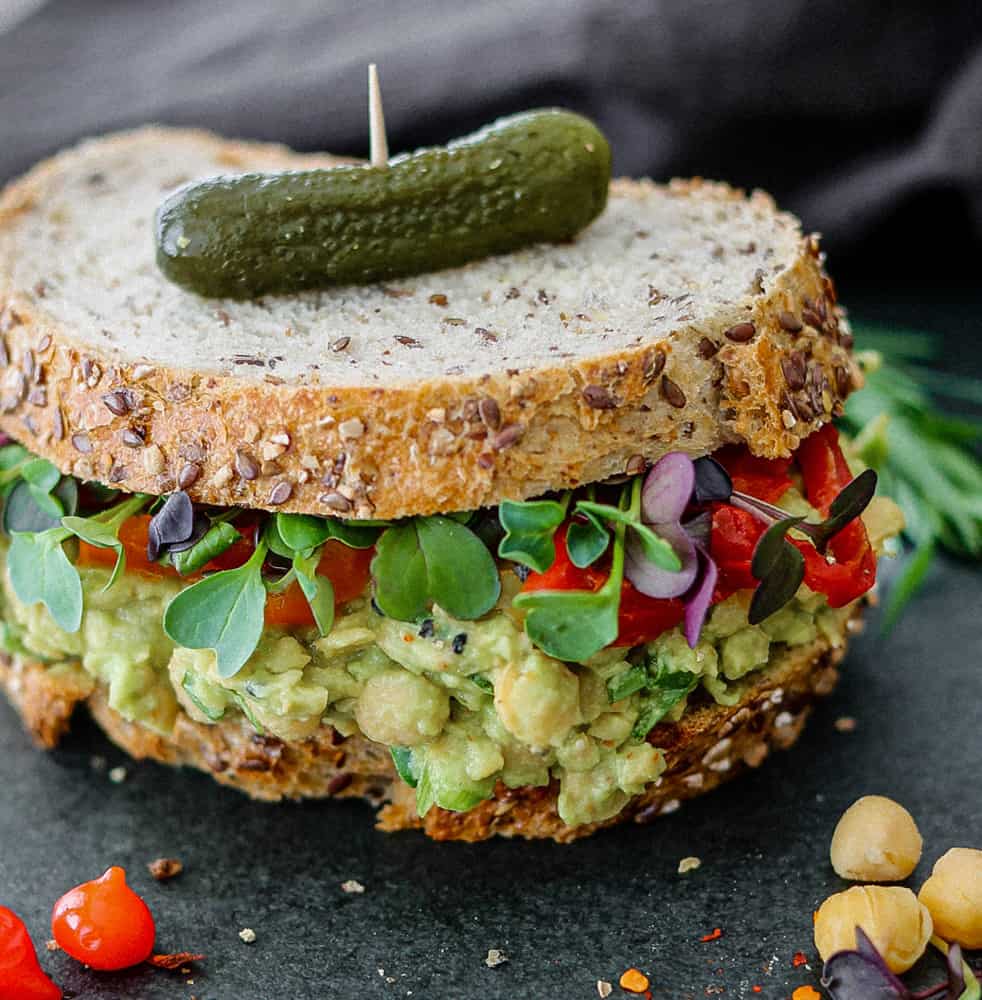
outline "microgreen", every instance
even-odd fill
[[[608,578],[598,591],[567,590],[563,591],[543,590],[521,592],[514,598],[513,605],[526,611],[525,630],[532,642],[549,655],[565,661],[582,662],[614,641],[618,633],[618,616],[624,569],[624,542],[626,526],[622,521],[614,524],[613,554]]]
[[[681,561],[669,543],[661,537],[649,525],[642,522],[640,504],[633,503],[626,511],[610,505],[587,501],[579,501],[576,506],[576,511],[610,523],[617,522],[625,524],[631,532],[636,534],[646,558],[657,566],[669,572],[678,572],[681,568]],[[641,490],[641,479],[635,479],[634,483],[637,490]]]
[[[179,491],[169,495],[151,519],[148,532],[147,558],[152,561],[156,560],[173,546],[191,541],[195,527],[195,514],[193,505],[187,493]]]
[[[596,514],[582,510],[578,512],[583,514],[583,520],[573,520],[567,529],[566,542],[567,552],[572,563],[580,569],[591,565],[605,553],[609,545],[610,533]]]
[[[519,563],[539,573],[544,573],[553,563],[556,555],[554,534],[565,518],[569,499],[568,493],[562,501],[548,500],[519,501],[503,500],[498,509],[498,516],[505,533],[498,546],[498,556]]]
[[[190,547],[179,551],[170,550],[168,555],[171,564],[180,575],[187,576],[196,572],[226,551],[243,537],[229,521],[215,518],[202,537]]]
[[[500,593],[500,578],[493,558],[479,538],[466,526],[451,518],[433,516],[416,518],[390,526],[380,535],[371,567],[376,603],[383,613],[398,620],[409,621],[420,618],[433,602],[455,617],[468,620],[478,618],[493,607]]]
[[[767,529],[756,545],[751,564],[751,573],[760,581],[753,594],[748,615],[750,625],[758,624],[783,607],[794,597],[804,578],[805,565],[804,558],[799,550],[788,542],[786,537],[789,530],[800,525],[803,519],[799,517],[786,517]]]
[[[302,551],[314,548],[331,539],[335,539],[352,548],[361,549],[369,548],[373,546],[386,526],[384,522],[380,523],[364,524],[333,518],[322,518],[309,515],[278,513],[275,517],[276,525],[279,535],[287,546],[294,551]]]
[[[116,554],[116,561],[109,577],[103,588],[103,592],[107,591],[116,581],[125,568],[126,557],[124,547],[118,536],[119,530],[127,519],[145,507],[150,498],[144,495],[136,494],[127,500],[100,514],[87,518],[68,516],[62,518],[63,527],[83,541],[95,547],[113,549]]]
[[[328,577],[317,573],[319,549],[309,554],[299,552],[294,554],[292,567],[298,582],[310,607],[320,634],[325,637],[333,627],[335,605],[333,585]]]
[[[83,596],[81,582],[77,571],[63,550],[63,543],[72,534],[66,529],[59,526],[38,532],[14,532],[7,559],[8,570],[12,586],[18,598],[25,604],[43,603],[58,626],[67,632],[75,632],[80,628],[83,606]]]
[[[211,649],[215,650],[219,677],[226,678],[233,676],[247,661],[257,646],[264,627],[263,615],[266,593],[262,578],[262,567],[267,551],[267,543],[261,539],[249,560],[240,567],[215,573],[191,585],[176,595],[165,608],[163,624],[166,633],[176,644],[193,649]]]
[[[613,704],[639,691],[646,686],[649,681],[648,671],[645,664],[639,663],[631,666],[623,672],[608,679],[607,684],[607,693],[609,702]]]
[[[10,536],[16,532],[42,532],[59,526],[62,515],[75,513],[78,502],[78,488],[75,480],[70,477],[62,477],[42,502],[38,501],[39,487],[19,478],[14,482],[4,502],[3,509],[3,531]]]
[[[947,980],[934,986],[914,992],[890,970],[885,960],[862,928],[857,926],[855,930],[856,948],[834,953],[824,964],[821,982],[833,1000],[943,1000],[979,1000],[982,986],[972,969],[964,960],[960,947],[956,944],[951,946],[936,936],[932,937],[931,942],[947,956]]]

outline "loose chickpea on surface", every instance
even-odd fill
[[[918,895],[920,901],[931,913],[936,933],[946,941],[955,942],[970,950],[982,949],[982,850],[963,848],[952,848],[935,863],[931,875],[923,885]]]
[[[933,931],[933,925],[930,912],[908,888],[890,886],[854,886],[844,892],[828,897],[819,909],[815,919],[815,944],[824,961],[838,951],[856,949],[855,927],[860,926],[873,943],[893,972],[902,973],[909,969],[924,953]]]
[[[833,835],[830,852],[831,862],[837,874],[844,879],[869,882],[884,882],[901,881],[912,873],[920,860],[922,849],[922,838],[912,817],[905,808],[889,798],[874,795],[860,798],[842,814]]]

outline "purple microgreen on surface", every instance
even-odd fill
[[[912,1000],[910,992],[905,985],[889,968],[875,947],[861,928],[856,927],[857,949],[836,952],[825,962],[821,979],[822,984],[834,1000]]]
[[[151,518],[148,532],[147,559],[154,562],[162,555],[166,553],[171,545],[179,545],[185,542],[191,537],[194,530],[194,509],[189,496],[182,490],[168,496],[162,505]]]
[[[703,504],[714,502],[729,502],[733,491],[732,481],[726,469],[716,460],[707,455],[693,462],[695,475],[694,484],[694,499],[696,503]]]
[[[684,631],[690,648],[694,648],[697,644],[711,604],[718,577],[718,568],[703,546],[697,546],[702,576],[687,597],[685,603]]]
[[[751,573],[760,581],[753,594],[748,615],[750,625],[757,625],[784,606],[794,597],[804,578],[805,565],[803,556],[786,538],[788,531],[801,523],[801,517],[786,517],[766,530],[756,545],[751,565]]]

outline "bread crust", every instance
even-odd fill
[[[744,442],[759,456],[788,456],[806,435],[832,418],[863,377],[850,355],[851,340],[815,237],[798,234],[794,259],[778,262],[766,291],[751,289],[741,303],[706,316],[692,316],[666,337],[602,355],[531,367],[426,379],[411,385],[336,385],[248,379],[123,358],[104,345],[83,342],[45,309],[44,287],[14,287],[15,222],[42,205],[52,182],[75,165],[76,151],[67,151],[9,185],[0,199],[0,427],[69,474],[159,496],[183,487],[196,502],[334,515],[387,518],[476,508],[608,478],[677,448],[699,456],[730,442]],[[144,130],[102,139],[107,149],[157,141],[215,145],[230,169],[308,165],[336,160],[301,156],[280,147],[237,142],[183,130]],[[722,203],[745,198],[742,191],[696,179],[660,187],[648,181],[615,180],[610,197],[708,199]],[[763,212],[777,213],[769,196],[757,191],[749,197]],[[753,338],[741,340],[740,327],[753,323]]]
[[[686,712],[679,723],[659,723],[648,739],[664,750],[667,767],[661,778],[629,802],[620,814],[602,822],[569,828],[557,815],[558,785],[509,789],[499,783],[493,798],[462,814],[433,807],[424,819],[416,816],[415,793],[396,776],[387,748],[356,735],[345,739],[326,726],[312,739],[290,743],[257,734],[242,716],[210,725],[198,723],[180,711],[171,733],[163,736],[126,720],[107,705],[105,690],[70,671],[54,675],[40,663],[8,655],[0,656],[0,683],[40,745],[52,748],[64,733],[74,708],[83,703],[110,738],[135,758],[198,768],[262,801],[311,797],[361,797],[381,806],[378,827],[388,832],[419,828],[435,840],[480,841],[495,835],[570,842],[602,828],[629,821],[644,823],[675,810],[683,800],[702,794],[746,769],[758,767],[773,748],[786,749],[798,738],[815,699],[832,692],[847,645],[821,638],[808,645],[786,649],[768,669],[759,673],[734,707],[707,702]],[[849,624],[853,632],[860,624],[858,610]]]

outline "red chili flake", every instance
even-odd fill
[[[762,986],[760,985],[754,985],[751,990],[755,993],[761,993],[762,991]]]
[[[704,943],[714,941],[720,939],[723,935],[722,929],[717,927],[711,932],[701,937],[700,941]]]
[[[205,955],[187,952],[177,952],[179,953],[159,954],[155,954],[147,960],[149,964],[157,968],[168,970],[175,970],[194,962],[200,962],[204,960]]]
[[[793,967],[798,968],[807,964],[808,960],[807,956],[803,952],[799,951],[794,954],[792,961]]]

